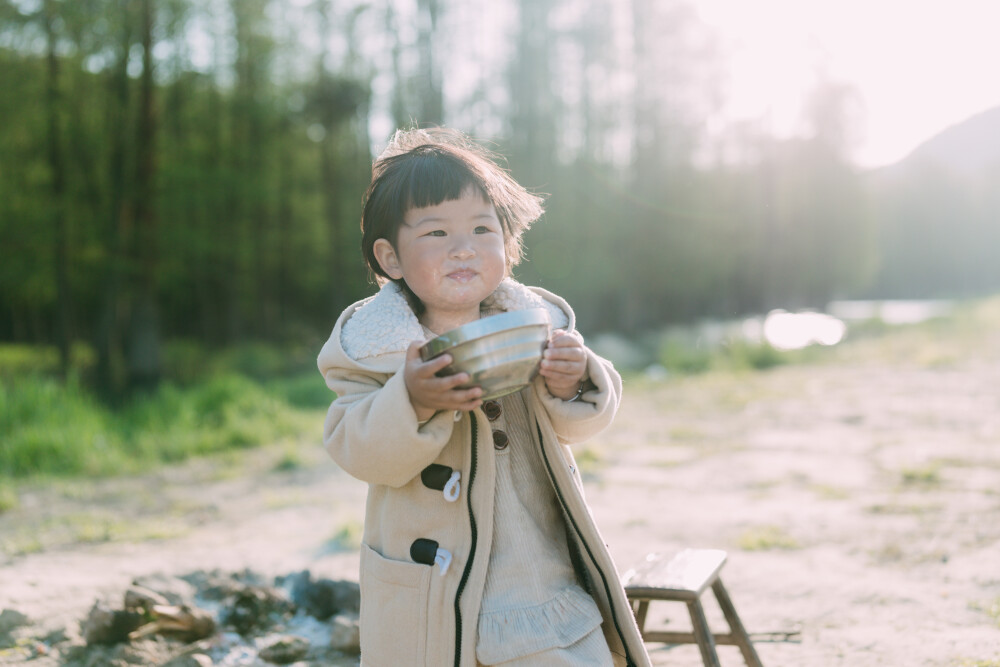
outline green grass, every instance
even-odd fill
[[[772,525],[765,525],[750,528],[743,532],[738,539],[739,548],[746,551],[785,550],[793,550],[801,548],[801,544],[793,537],[788,534],[783,528]]]
[[[155,464],[314,436],[320,431],[321,411],[333,397],[315,369],[269,380],[253,378],[239,372],[216,370],[199,380],[165,381],[155,392],[134,397],[115,409],[107,406],[86,390],[74,374],[64,383],[41,371],[51,355],[47,349],[32,350],[19,346],[0,346],[0,489],[11,488],[2,481],[37,476],[101,476],[142,471]],[[260,362],[271,372],[276,372],[276,364],[261,353],[241,359],[235,366]],[[0,494],[0,512],[16,507],[17,495],[9,489]],[[14,368],[31,370],[14,376],[10,370]]]
[[[969,604],[969,608],[984,613],[990,617],[996,626],[1000,629],[1000,596],[988,602],[975,602]]]
[[[19,344],[2,344],[0,348],[0,380],[21,378],[26,375],[37,374],[54,375],[59,369],[59,354],[56,346],[38,346]],[[89,371],[94,365],[96,357],[92,349],[86,345],[79,343],[72,345],[70,353],[70,369],[77,373]]]
[[[340,527],[334,535],[327,541],[327,548],[332,552],[356,550],[360,547],[363,534],[363,527],[358,521],[348,521]]]
[[[16,490],[9,485],[2,485],[0,488],[0,514],[12,510],[17,509],[20,505],[19,499]]]
[[[937,463],[931,463],[923,466],[903,468],[900,473],[902,484],[909,487],[916,487],[927,488],[936,487],[940,485],[942,481],[940,469],[942,467]]]

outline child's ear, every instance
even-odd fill
[[[400,280],[403,276],[399,262],[398,256],[392,245],[387,239],[380,238],[374,242],[373,249],[374,255],[383,271],[393,280]]]

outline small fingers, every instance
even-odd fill
[[[482,390],[478,387],[473,388],[453,391],[443,395],[434,403],[437,410],[448,410],[471,411],[478,407],[482,404]]]
[[[581,376],[586,366],[581,362],[577,361],[567,361],[546,359],[542,361],[540,371],[543,375],[550,376],[556,376],[560,375],[571,376]]]
[[[454,391],[462,385],[468,383],[471,378],[469,374],[465,372],[456,373],[456,374],[439,377],[436,375],[426,380],[428,386],[441,393]]]
[[[546,348],[540,368],[543,375],[562,374],[579,376],[583,374],[586,368],[587,360],[586,353],[582,347],[563,347],[559,348]]]
[[[582,361],[586,359],[586,354],[582,347],[547,347],[543,354],[543,359],[547,359],[555,361]]]
[[[456,401],[453,409],[464,411],[469,411],[473,410],[481,405],[483,401],[481,400],[482,390],[480,387],[475,387],[453,394]]]
[[[447,354],[442,354],[423,363],[420,369],[420,373],[422,376],[429,377],[436,376],[437,373],[447,367],[452,361],[452,357]]]
[[[575,331],[569,331],[559,329],[552,331],[547,346],[560,348],[565,347],[583,347],[583,340],[579,333]]]

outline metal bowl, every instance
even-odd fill
[[[549,316],[544,307],[503,313],[470,322],[430,340],[420,348],[421,358],[426,361],[446,352],[452,356],[452,362],[437,374],[443,376],[464,372],[470,373],[470,381],[460,386],[464,388],[480,386],[483,390],[482,400],[488,400],[518,391],[529,384],[537,374],[549,331]]]

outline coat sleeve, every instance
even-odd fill
[[[327,412],[324,428],[324,444],[333,459],[349,474],[368,483],[399,487],[409,482],[436,459],[450,438],[454,425],[451,413],[440,413],[424,424],[418,424],[401,372],[390,375],[345,372],[341,369],[328,369],[324,374],[328,387],[338,394]]]
[[[544,378],[538,375],[533,384],[534,388],[551,421],[554,430],[560,442],[566,444],[582,442],[596,435],[608,427],[612,422],[620,404],[622,392],[622,379],[611,362],[599,356],[586,347],[588,358],[588,375],[593,388],[584,392],[577,401],[565,401],[551,394],[545,386]]]

